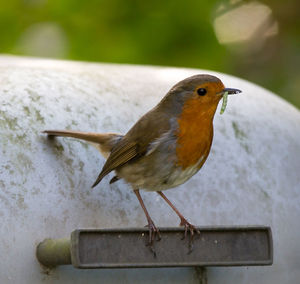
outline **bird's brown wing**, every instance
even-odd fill
[[[95,187],[103,178],[105,176],[112,171],[118,167],[124,164],[135,157],[138,153],[138,146],[136,142],[128,142],[123,140],[112,151],[101,171],[92,187]]]
[[[92,187],[94,187],[109,173],[119,167],[134,159],[138,159],[146,154],[150,143],[157,139],[162,134],[169,130],[169,121],[165,117],[163,113],[153,109],[142,117],[129,131],[116,146],[112,149],[111,153],[103,167],[98,177]]]

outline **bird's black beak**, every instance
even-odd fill
[[[237,94],[242,92],[241,90],[232,88],[224,88],[219,94],[223,95],[226,91],[228,94],[229,95]]]

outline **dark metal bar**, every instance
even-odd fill
[[[37,257],[40,263],[47,267],[53,267],[59,265],[73,264],[74,267],[81,268],[126,268],[149,267],[175,267],[198,266],[238,266],[261,265],[271,265],[273,262],[273,246],[271,229],[268,227],[199,227],[201,234],[194,237],[193,246],[193,251],[189,252],[189,239],[181,240],[184,233],[184,228],[160,228],[162,239],[154,243],[155,256],[146,245],[148,241],[148,228],[106,229],[75,230],[71,235],[71,241],[68,239],[47,239],[38,245],[37,250]]]
[[[273,259],[272,235],[270,227],[235,227],[199,228],[201,234],[194,237],[193,250],[190,254],[188,245],[189,239],[181,240],[185,229],[176,227],[177,228],[160,228],[162,237],[161,241],[155,242],[154,248],[156,253],[156,258],[146,245],[148,241],[148,228],[142,228],[114,229],[90,230],[75,230],[71,236],[71,246],[72,264],[78,268],[112,268],[157,267],[212,266],[272,265]]]

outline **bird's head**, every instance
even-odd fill
[[[187,78],[179,82],[171,88],[167,94],[162,101],[162,103],[167,105],[173,109],[177,114],[182,112],[182,107],[188,107],[195,112],[200,111],[204,112],[209,111],[214,114],[218,104],[221,99],[223,98],[224,94],[229,95],[240,93],[241,91],[237,89],[231,88],[226,88],[220,79],[214,76],[206,74],[199,74]]]

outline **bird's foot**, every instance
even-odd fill
[[[153,251],[154,256],[156,256],[156,253],[154,249],[153,245],[155,241],[160,241],[161,239],[161,237],[159,229],[157,228],[152,220],[153,219],[149,219],[148,221],[148,225],[145,226],[149,228],[149,240],[147,246],[149,246],[149,247],[152,253]]]
[[[185,239],[187,236],[188,232],[190,233],[189,246],[189,253],[191,253],[193,248],[193,240],[195,233],[200,234],[200,231],[193,225],[188,222],[185,218],[181,218],[180,226],[184,226],[185,230],[182,239]]]
[[[149,228],[149,240],[148,245],[150,245],[151,246],[154,242],[156,237],[157,242],[158,241],[162,240],[161,239],[160,231],[158,229],[155,225],[153,221],[152,220],[151,218],[148,222],[148,225],[145,226]]]

